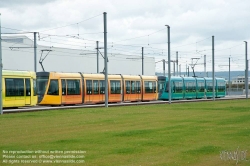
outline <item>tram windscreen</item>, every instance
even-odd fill
[[[37,94],[40,95],[44,95],[45,92],[48,85],[48,77],[43,77],[45,76],[41,77],[37,77]]]
[[[158,82],[158,92],[163,92],[164,90],[164,86],[166,81],[162,79],[163,80],[159,79]]]

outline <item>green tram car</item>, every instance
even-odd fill
[[[193,99],[212,98],[213,96],[213,89],[212,78],[204,77],[206,78],[188,77],[171,77],[171,99]],[[168,77],[162,76],[158,76],[158,82],[159,100],[168,100],[169,91],[168,88],[169,81]],[[215,78],[215,97],[218,98],[225,97],[226,93],[226,83],[225,79],[221,78]]]

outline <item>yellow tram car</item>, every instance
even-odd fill
[[[3,108],[17,107],[28,106],[34,106],[37,104],[36,83],[36,73],[31,71],[19,71],[3,70],[2,73],[2,92],[3,104]]]

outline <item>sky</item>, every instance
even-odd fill
[[[33,40],[33,34],[28,32],[38,32],[38,44],[54,47],[72,48],[81,49],[91,52],[95,52],[96,45],[96,41],[100,42],[99,46],[103,47],[104,36],[103,17],[103,13],[107,12],[107,30],[108,52],[109,56],[117,54],[131,55],[131,58],[142,54],[142,46],[144,49],[144,56],[154,57],[156,62],[156,72],[163,72],[163,59],[168,60],[168,34],[166,25],[170,25],[170,49],[172,62],[176,60],[176,52],[178,52],[178,63],[182,72],[186,72],[186,66],[194,66],[195,71],[204,71],[204,55],[206,55],[206,71],[212,71],[212,36],[214,36],[215,51],[215,71],[228,71],[229,67],[229,57],[231,70],[245,70],[245,41],[250,42],[250,1],[244,0],[191,0],[187,1],[181,0],[132,0],[120,1],[114,0],[35,0],[0,0],[1,23],[3,36],[8,35],[5,33],[24,33]]]

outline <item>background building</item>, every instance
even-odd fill
[[[53,47],[39,45],[39,41],[38,39],[37,52],[37,59],[36,63],[37,67],[37,71],[42,71],[42,66],[38,63],[42,55],[43,64],[45,71],[72,72],[97,73],[97,59],[96,48],[80,49],[74,49],[59,47]],[[18,70],[30,70],[34,71],[34,41],[25,36],[11,37],[2,36],[2,53],[3,69]],[[135,55],[123,55],[121,51],[121,53],[113,53],[108,51],[108,74],[122,74],[137,75],[142,74],[142,61],[141,56]],[[155,75],[155,57],[144,57],[144,75]],[[101,54],[99,52],[99,72],[102,72],[104,68],[104,60]],[[103,48],[99,50],[103,53]]]

